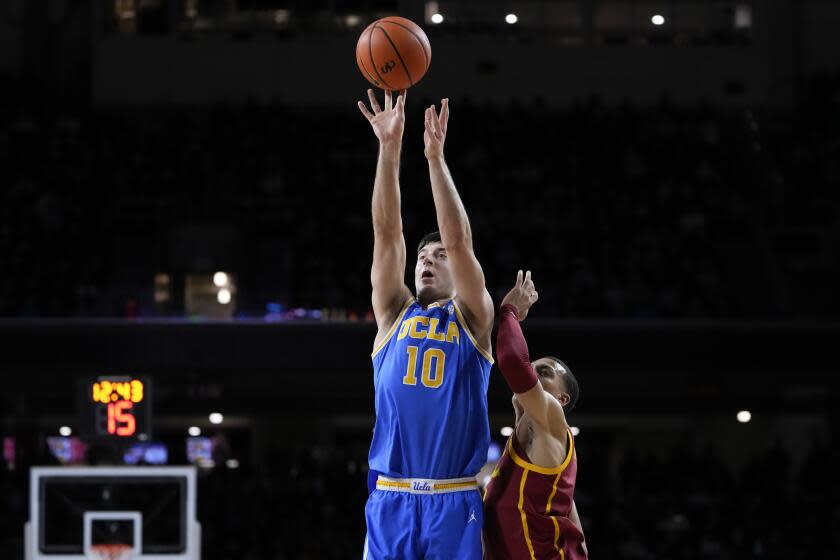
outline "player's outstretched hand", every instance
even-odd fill
[[[531,278],[531,272],[529,271],[523,276],[522,270],[518,270],[515,285],[504,298],[501,303],[502,306],[509,304],[515,307],[519,322],[523,321],[526,317],[530,308],[538,299],[538,293]]]
[[[424,153],[427,159],[440,158],[443,156],[443,149],[446,136],[449,116],[449,100],[444,98],[441,102],[441,110],[439,116],[434,104],[425,110],[425,119],[424,142],[425,146]]]
[[[407,91],[405,89],[398,97],[396,103],[392,103],[392,91],[385,90],[384,103],[384,108],[381,108],[372,89],[367,90],[371,111],[362,101],[358,101],[358,106],[360,110],[370,123],[374,132],[381,144],[393,143],[402,141],[405,119],[405,100]]]

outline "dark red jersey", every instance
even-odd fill
[[[532,464],[516,439],[515,434],[511,437],[486,489],[484,530],[485,538],[485,559],[490,560],[585,560],[587,556],[583,548],[583,535],[570,519],[576,477],[577,461],[573,437],[569,431],[566,459],[559,467],[547,468]]]

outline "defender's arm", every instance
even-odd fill
[[[503,299],[497,336],[497,351],[498,365],[510,388],[516,395],[516,400],[539,426],[556,437],[564,437],[568,426],[561,403],[552,395],[544,390],[531,363],[527,344],[519,322],[525,318],[530,308],[539,298],[531,279],[529,270],[524,277],[521,270],[517,274],[515,285]]]
[[[531,364],[527,345],[518,320],[515,308],[510,305],[503,305],[497,337],[497,355],[499,367],[508,384],[516,394],[517,401],[539,426],[556,437],[562,437],[566,432],[568,426],[562,406],[559,401],[543,389],[538,381],[536,372]]]

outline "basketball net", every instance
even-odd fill
[[[102,560],[130,560],[133,546],[125,544],[98,544],[96,545],[91,545],[91,552],[94,558],[98,558]]]

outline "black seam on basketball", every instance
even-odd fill
[[[380,83],[376,78],[376,77],[370,74],[367,69],[363,67],[365,73],[372,84],[378,86],[380,85]]]
[[[394,51],[397,55],[400,61],[409,80],[411,86],[413,86],[414,82],[408,69],[401,55],[385,29],[377,25],[376,28],[379,28],[383,33],[391,45]]]
[[[399,26],[403,28],[411,34],[417,40],[421,47],[423,51],[427,69],[428,69],[430,63],[429,60],[429,54],[427,53],[425,45],[418,35],[407,26],[398,22],[388,19],[383,19],[383,22],[393,24]]]
[[[367,76],[369,81],[374,85],[378,87],[380,86],[380,82],[369,71],[366,66],[363,56],[359,57],[357,53],[357,60],[360,66],[363,71]],[[373,24],[371,24],[362,34],[364,37],[364,33],[368,33],[368,37],[369,51],[370,49],[370,39],[372,35],[372,28]],[[369,57],[371,62],[373,64],[372,57]]]
[[[379,82],[368,70],[364,61],[362,56],[362,58],[358,59],[359,64],[361,68],[368,77],[369,81],[374,85],[379,86]]]
[[[372,54],[372,37],[373,33],[378,26],[374,25],[372,30],[368,39],[369,54],[369,58],[376,73],[380,80],[389,90],[394,90],[384,79],[379,72],[375,61]]]

